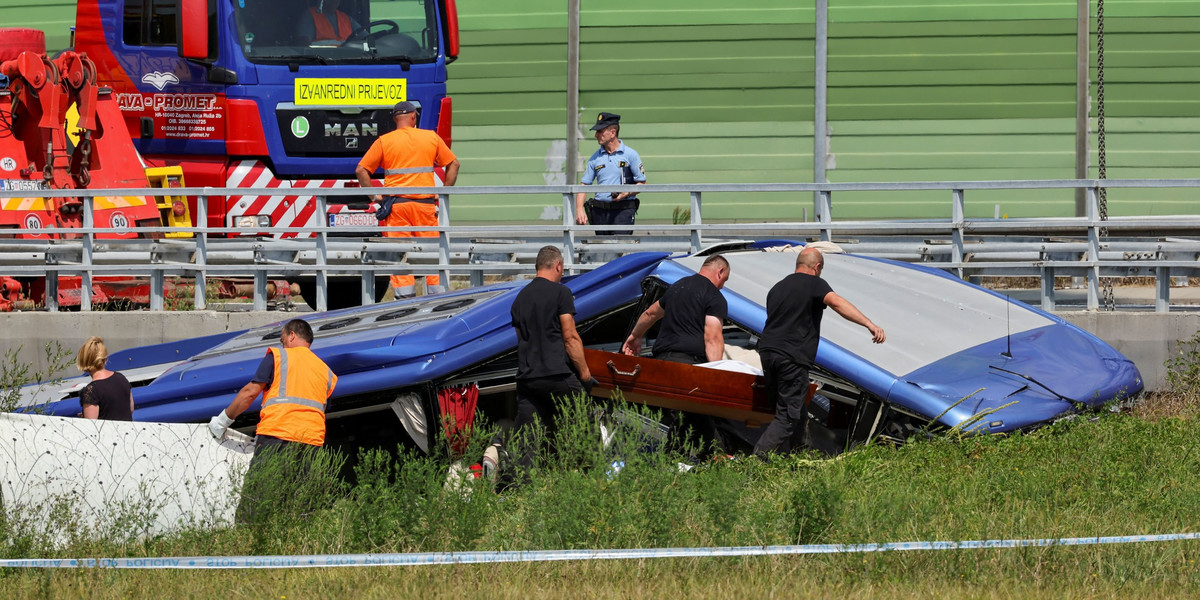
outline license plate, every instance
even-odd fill
[[[380,224],[373,213],[357,212],[343,212],[328,215],[330,227],[375,227]]]
[[[32,180],[15,180],[7,179],[5,180],[0,180],[0,190],[11,191],[38,191],[47,189],[44,182]]]

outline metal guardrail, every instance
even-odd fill
[[[265,310],[268,275],[316,277],[317,310],[325,310],[330,276],[360,276],[363,303],[374,302],[374,275],[395,273],[469,275],[472,285],[482,284],[484,275],[531,273],[533,257],[541,246],[555,243],[563,248],[569,271],[592,269],[619,254],[636,251],[696,252],[707,245],[733,240],[773,238],[833,241],[852,252],[926,264],[962,276],[1036,277],[1041,280],[1040,303],[1045,310],[1055,310],[1055,277],[1072,277],[1086,281],[1088,309],[1099,309],[1102,280],[1113,277],[1154,276],[1156,281],[1154,311],[1169,312],[1171,279],[1196,275],[1200,268],[1200,240],[1185,237],[1200,232],[1200,215],[1152,216],[1100,218],[1097,189],[1106,188],[1200,188],[1200,179],[1162,180],[1078,180],[785,184],[653,184],[633,186],[552,186],[454,187],[453,195],[549,194],[561,196],[563,220],[560,224],[452,225],[449,220],[447,188],[408,188],[415,193],[439,193],[439,227],[371,227],[360,237],[344,237],[347,230],[322,223],[315,227],[255,227],[255,234],[298,234],[312,237],[279,239],[244,236],[248,230],[232,227],[138,228],[139,239],[95,239],[112,229],[94,227],[92,208],[93,196],[198,196],[195,223],[207,223],[207,197],[231,195],[279,195],[279,189],[220,188],[0,191],[0,198],[74,197],[83,199],[83,228],[6,229],[0,237],[0,274],[13,276],[78,275],[82,277],[81,310],[92,309],[91,286],[93,276],[118,275],[148,276],[151,281],[151,310],[163,310],[164,277],[171,275],[195,279],[195,308],[204,309],[207,276],[254,276],[254,309]],[[688,193],[691,217],[686,225],[634,225],[635,236],[595,236],[595,231],[613,228],[575,225],[576,193],[635,191],[642,193]],[[1085,189],[1087,216],[1061,218],[966,219],[968,190]],[[952,215],[948,220],[834,221],[834,192],[889,192],[913,190],[946,191]],[[813,221],[768,223],[703,223],[703,193],[813,193]],[[359,188],[320,189],[315,214],[325,214],[327,198],[363,195]],[[437,238],[374,238],[384,231],[437,231]],[[47,310],[57,310],[56,277],[47,277]],[[77,235],[74,239],[15,239],[16,234]],[[192,232],[193,238],[153,238],[169,232]]]

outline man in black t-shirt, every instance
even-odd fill
[[[569,289],[560,282],[563,272],[563,256],[555,246],[544,246],[536,257],[536,277],[519,292],[511,307],[511,318],[518,337],[518,367],[516,378],[517,414],[514,425],[515,432],[520,432],[537,419],[549,430],[554,430],[555,399],[590,390],[595,383],[584,357],[582,342],[575,326],[573,297]],[[526,468],[531,468],[536,448],[535,440],[529,439],[523,447],[518,463]]]
[[[724,350],[722,327],[727,314],[727,302],[720,292],[730,275],[729,261],[717,254],[707,258],[697,274],[680,279],[668,288],[662,297],[642,313],[622,348],[625,354],[635,356],[640,353],[643,336],[656,321],[663,320],[652,351],[653,358],[688,364],[694,364],[720,360]]]
[[[820,276],[825,262],[822,254],[816,248],[806,248],[797,257],[795,272],[772,287],[767,296],[766,307],[766,321],[758,346],[769,398],[775,401],[775,417],[759,439],[754,450],[755,455],[763,456],[776,450],[793,435],[796,423],[803,423],[809,381],[808,374],[815,361],[820,334],[821,317],[826,306],[832,308],[841,316],[868,329],[875,343],[884,343],[885,333],[852,304],[834,292]]]

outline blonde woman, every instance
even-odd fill
[[[82,371],[90,375],[92,380],[79,394],[83,418],[127,421],[132,421],[132,414],[134,409],[130,383],[121,373],[108,370],[106,366],[108,353],[102,338],[93,336],[84,343],[78,354],[77,365]]]

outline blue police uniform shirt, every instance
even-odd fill
[[[619,185],[631,183],[642,183],[646,181],[643,164],[638,153],[622,142],[616,151],[610,154],[601,146],[588,160],[582,178],[582,183],[586,185]],[[606,192],[598,192],[594,196],[597,201],[611,201],[614,194]],[[627,172],[632,181],[626,181]],[[628,198],[633,198],[635,194]]]

